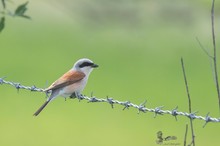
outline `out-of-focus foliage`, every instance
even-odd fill
[[[5,17],[1,17],[0,22],[0,32],[4,29],[5,23]]]
[[[0,10],[0,16],[2,15],[0,22],[0,32],[2,32],[5,27],[5,20],[6,16],[17,17],[21,17],[25,18],[30,19],[30,16],[28,16],[24,13],[27,11],[27,6],[28,2],[26,2],[22,4],[18,5],[14,12],[12,14],[12,11],[7,8],[6,1],[4,0],[2,0],[2,3],[1,4],[3,8],[3,10]]]
[[[28,2],[27,2],[23,4],[22,4],[17,7],[15,11],[14,16],[18,16],[23,17],[25,18],[30,19],[30,17],[26,15],[25,14],[26,10],[27,12],[27,6]]]
[[[5,10],[6,6],[5,0],[2,0],[2,5]]]

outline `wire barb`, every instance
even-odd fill
[[[177,117],[178,113],[177,115],[178,110],[177,112],[178,106],[177,106],[172,110],[172,114],[171,112],[172,116],[174,116],[176,121],[177,121]]]
[[[132,102],[128,101],[126,101],[123,103],[124,107],[123,110],[128,109],[129,109],[130,105],[131,107],[130,103]]]
[[[0,85],[4,83],[3,80],[4,82],[3,78],[0,78]]]
[[[196,113],[198,113],[198,111],[191,113],[188,115],[188,119],[189,117],[192,121],[193,120],[196,118]]]
[[[95,97],[91,97],[88,102],[88,103],[91,102],[99,102],[99,100]]]
[[[82,97],[85,97],[81,94],[76,94],[78,93],[75,94],[77,98],[79,101],[79,102],[85,98]]]
[[[138,106],[138,115],[141,111],[142,112],[146,113],[146,107],[145,109],[147,101],[146,99],[145,101]]]
[[[113,98],[109,98],[107,95],[107,102],[111,105],[112,109],[114,108],[113,104],[114,104]]]
[[[155,110],[155,111],[154,117],[155,119],[158,114],[160,115],[163,115],[163,113],[161,109],[165,106],[158,106],[160,107],[156,107]]]
[[[17,92],[19,92],[20,87],[21,89],[21,84],[20,83],[16,83],[14,84],[16,89],[17,89]]]
[[[203,128],[207,125],[207,123],[211,121],[211,117],[209,115],[210,112],[208,112],[205,118],[205,125],[204,123]]]
[[[30,92],[31,91],[36,91],[36,87],[37,88],[35,85],[31,86]]]

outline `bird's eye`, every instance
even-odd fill
[[[91,62],[84,62],[78,66],[81,68],[85,67],[89,66],[92,66],[94,64]]]

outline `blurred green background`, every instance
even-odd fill
[[[163,105],[165,109],[172,109],[178,105],[180,111],[188,111],[188,104],[180,62],[180,57],[184,58],[190,91],[192,99],[192,110],[204,116],[209,112],[212,117],[219,117],[217,97],[211,69],[209,59],[200,48],[195,38],[198,37],[205,47],[212,49],[210,14],[211,0],[187,0],[183,1],[167,0],[67,0],[61,1],[55,0],[33,0],[29,2],[27,14],[32,17],[32,20],[6,17],[6,27],[0,35],[0,77],[7,76],[7,80],[19,82],[25,85],[34,85],[45,88],[61,75],[71,68],[75,61],[86,56],[101,66],[92,73],[83,94],[89,95],[92,91],[96,97],[104,97],[109,96],[122,101],[130,100],[138,105],[147,99],[147,107],[152,108]],[[139,146],[156,145],[156,133],[161,130],[165,136],[174,135],[178,139],[174,141],[166,142],[167,144],[178,143],[182,146],[185,130],[185,126],[190,121],[185,117],[179,117],[177,123],[172,116],[166,115],[153,118],[153,113],[138,113],[135,109],[123,110],[121,106],[116,106],[113,110],[107,103],[87,103],[87,101],[70,100],[66,101],[62,98],[57,98],[37,117],[31,116],[45,100],[45,94],[22,90],[17,93],[16,89],[6,85],[0,85],[0,145],[11,146],[37,146],[41,145],[54,146],[82,145],[109,146]],[[218,145],[220,125],[212,122],[202,129],[204,121],[194,120],[194,126],[196,137],[196,145]],[[219,46],[220,22],[220,2],[216,0],[216,25],[217,47]],[[7,5],[12,8],[26,1],[19,0]],[[189,144],[191,137],[189,131],[187,140]],[[218,47],[218,56],[220,51]],[[218,60],[218,68],[220,63]]]

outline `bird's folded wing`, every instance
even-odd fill
[[[70,70],[71,71],[69,71],[62,76],[57,80],[50,86],[46,89],[44,90],[46,91],[53,90],[67,86],[77,82],[81,80],[85,77],[85,74],[82,72]]]

